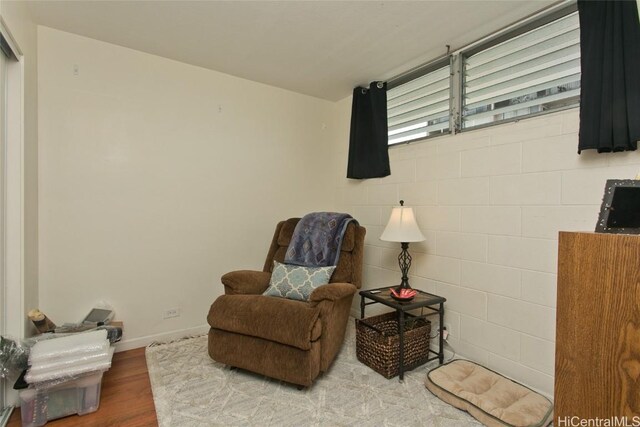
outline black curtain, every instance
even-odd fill
[[[390,169],[388,153],[388,130],[387,117],[386,82],[372,82],[369,88],[358,87],[354,89],[353,94],[350,137],[347,173],[347,178],[361,179],[390,176]]]
[[[580,125],[578,153],[586,149],[595,149],[599,152],[607,152],[635,150],[640,139],[640,28],[637,1],[620,1],[616,0],[604,1],[578,0],[580,26],[581,60],[581,80]]]

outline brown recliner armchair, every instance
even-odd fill
[[[261,295],[269,285],[274,260],[283,262],[292,235],[299,218],[292,218],[278,224],[262,271],[233,271],[221,277],[226,292],[212,304],[207,319],[211,327],[208,338],[208,351],[211,358],[219,362],[303,386],[309,386],[320,373],[328,369],[342,345],[344,338],[353,296],[361,286],[364,238],[366,229],[352,222],[348,225],[343,240],[339,262],[328,284],[314,290],[308,302]]]

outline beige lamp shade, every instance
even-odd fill
[[[421,232],[416,221],[413,209],[409,207],[402,206],[402,200],[401,205],[393,208],[387,225],[380,237],[380,240],[392,242],[415,242],[424,241],[425,237]]]

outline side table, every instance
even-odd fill
[[[425,363],[433,360],[438,359],[441,365],[444,360],[444,344],[443,339],[444,317],[444,306],[445,298],[416,289],[417,293],[415,297],[411,300],[406,302],[393,299],[390,295],[390,290],[396,286],[360,291],[361,300],[360,304],[361,308],[361,320],[365,315],[365,306],[375,304],[382,304],[396,310],[398,318],[399,352],[399,380],[402,382],[404,378],[404,328],[407,317],[414,319],[425,318],[437,314],[439,315],[439,348],[438,352],[428,349],[429,353],[436,355],[426,360]],[[430,311],[426,314],[414,315],[408,312],[419,308],[425,308]],[[372,301],[366,303],[367,299]]]

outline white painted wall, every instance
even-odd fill
[[[351,211],[368,229],[366,241],[364,287],[369,288],[399,284],[398,245],[378,240],[392,207],[401,199],[414,208],[427,242],[409,245],[414,260],[410,273],[412,286],[447,297],[445,323],[451,326],[451,342],[457,353],[514,378],[549,395],[553,394],[557,254],[557,235],[560,230],[594,230],[606,179],[633,178],[640,170],[640,152],[599,154],[590,150],[577,155],[578,109],[573,109],[537,118],[390,148],[391,175],[383,179],[357,181],[345,179],[351,99],[340,102],[342,132],[336,161],[337,209]]]
[[[125,348],[143,345],[156,335],[166,337],[167,333],[205,326],[209,306],[223,290],[218,277],[232,269],[261,269],[274,229],[279,220],[333,207],[332,187],[328,168],[334,136],[330,127],[336,111],[333,103],[44,27],[38,27],[40,164],[40,306],[55,322],[78,321],[101,299],[111,303],[125,326]],[[163,320],[164,309],[181,308],[181,317]]]

